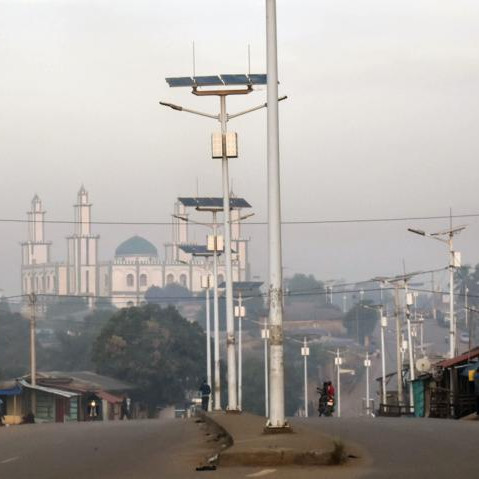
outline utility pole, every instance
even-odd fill
[[[214,409],[217,411],[221,410],[221,388],[220,371],[219,324],[218,292],[218,286],[217,282],[218,274],[217,236],[217,215],[216,211],[212,211],[213,219],[213,225],[212,225],[214,241],[213,256],[213,274],[214,316],[214,393]]]
[[[366,355],[366,359],[364,361],[364,365],[366,369],[366,413],[369,417],[371,415],[370,406],[370,385],[369,374],[369,370],[371,366],[371,361],[369,358],[369,354],[367,351]]]
[[[409,366],[409,401],[410,411],[414,410],[414,404],[413,387],[412,383],[415,379],[414,347],[413,342],[411,331],[411,317],[410,306],[412,305],[413,301],[410,293],[408,293],[408,286],[406,278],[404,281],[405,303],[405,312],[408,338]]]
[[[264,372],[265,394],[265,417],[269,419],[269,386],[268,363],[268,350],[269,330],[267,324],[267,318],[265,315],[264,320],[264,325],[261,334],[262,338],[264,342]]]
[[[403,396],[402,367],[402,363],[401,350],[402,345],[401,342],[401,323],[399,311],[399,296],[398,285],[394,283],[395,295],[395,308],[396,330],[396,352],[397,374],[397,384],[398,404],[401,405],[404,399]]]
[[[207,382],[210,387],[212,383],[211,356],[211,333],[210,310],[210,294],[209,294],[211,283],[210,279],[209,268],[207,270],[207,274],[202,277],[202,286],[205,290],[206,312],[206,336],[207,368]],[[212,399],[208,403],[208,411],[212,411]]]
[[[341,390],[340,375],[341,371],[342,359],[340,356],[339,349],[337,349],[337,351],[335,359],[335,364],[337,371],[337,388],[336,386],[337,391],[338,411],[338,417],[341,417]]]
[[[241,412],[242,409],[242,320],[245,316],[245,309],[242,303],[242,294],[239,290],[238,297],[238,305],[235,309],[235,315],[238,319],[238,407]]]
[[[36,366],[36,308],[37,298],[36,294],[32,292],[28,296],[29,300],[30,312],[30,349],[31,371],[31,384],[33,388],[36,386],[36,377],[37,373]],[[32,389],[31,394],[31,407],[32,413],[36,416],[37,409],[36,406],[36,393],[35,389]]]
[[[303,343],[303,347],[301,349],[301,353],[304,359],[304,405],[305,417],[308,417],[308,373],[307,360],[310,353],[310,349],[309,349],[306,336],[305,335]]]
[[[283,339],[283,305],[282,272],[281,229],[280,178],[279,143],[278,83],[276,12],[276,0],[266,0],[267,71],[267,141],[268,205],[269,273],[269,312],[270,334],[270,413],[267,427],[276,430],[289,428],[285,419],[284,400],[284,362]]]
[[[382,377],[382,402],[385,407],[387,404],[386,377],[386,373],[385,352],[385,331],[387,327],[387,317],[383,315],[383,308],[382,303],[379,310],[380,314],[381,338],[381,355]]]

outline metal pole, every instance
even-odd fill
[[[207,346],[206,344],[207,356],[207,382],[211,387],[212,381],[211,358],[211,333],[210,310],[210,296],[209,292],[210,288],[210,281],[209,268],[207,274],[207,285],[205,294],[206,298],[206,328],[207,332],[206,336]],[[212,411],[212,407],[211,392],[210,395],[210,400],[208,403],[208,411]]]
[[[399,294],[398,287],[395,283],[395,308],[396,330],[396,351],[397,373],[397,384],[398,404],[403,404],[403,394],[402,373],[401,340],[401,324],[399,312]]]
[[[414,406],[413,387],[412,383],[415,379],[414,349],[412,336],[411,331],[410,307],[409,300],[408,295],[409,297],[408,291],[407,280],[405,283],[405,309],[407,325],[408,342],[409,356],[409,394],[409,401],[410,409],[413,410]]]
[[[449,266],[450,274],[450,279],[449,283],[450,288],[449,295],[449,305],[450,327],[449,331],[450,339],[450,349],[449,354],[451,358],[455,357],[455,352],[456,348],[455,341],[455,329],[454,306],[454,262],[453,239],[453,233],[450,233],[449,238],[450,268]]]
[[[238,334],[238,406],[239,410],[242,410],[242,315],[243,317],[242,310],[242,296],[240,291],[238,300],[239,306],[239,311]]]
[[[383,317],[383,307],[381,306],[379,311],[381,316],[380,320],[381,322],[381,352],[382,374],[382,402],[385,406],[387,403],[386,380],[386,374],[385,351],[385,330],[387,326],[387,321],[386,317]]]
[[[269,389],[268,366],[268,335],[269,331],[267,328],[267,318],[265,315],[264,320],[264,327],[263,331],[264,341],[264,364],[265,370],[264,368],[265,391],[265,417],[268,418],[269,416]]]
[[[218,277],[217,244],[216,240],[217,236],[217,216],[216,212],[213,212],[213,232],[214,240],[213,263],[213,274],[214,314],[214,389],[214,410],[221,410],[221,393],[220,370],[220,359],[219,336],[219,320],[218,297],[218,288],[217,279]]]
[[[35,293],[30,293],[29,297],[30,309],[30,349],[31,371],[31,384],[34,388],[36,385],[36,374],[37,376],[36,367],[36,304],[37,298]],[[36,415],[36,391],[32,388],[31,395],[31,410],[35,417]]]
[[[366,412],[367,416],[370,416],[370,394],[369,375],[369,367],[370,369],[369,362],[369,354],[367,351],[366,356]]]
[[[227,367],[228,389],[228,404],[227,409],[233,411],[238,410],[237,397],[236,364],[235,349],[234,313],[233,308],[233,288],[231,242],[231,225],[229,184],[228,161],[226,149],[226,131],[227,129],[226,96],[220,96],[220,119],[223,145],[222,172],[223,196],[224,227],[225,245],[225,252],[224,256],[225,260],[226,286],[226,315],[227,345]]]
[[[304,405],[305,417],[308,417],[308,384],[307,365],[307,361],[308,355],[306,354],[307,352],[307,339],[308,338],[304,337]]]
[[[285,419],[284,400],[283,313],[281,231],[280,180],[279,153],[278,80],[276,16],[276,0],[266,0],[267,69],[267,146],[268,168],[268,228],[269,250],[269,309],[270,331],[270,413],[268,423],[268,427],[281,428],[287,426]]]
[[[340,375],[341,359],[339,353],[339,349],[337,349],[336,363],[337,369],[337,388],[338,408],[338,417],[341,417],[341,390],[340,385],[341,387],[340,380]]]

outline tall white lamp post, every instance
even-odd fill
[[[207,345],[206,343],[207,359],[207,382],[211,387],[212,381],[211,354],[211,334],[210,311],[210,289],[212,281],[211,279],[211,275],[207,274],[208,275],[202,275],[201,280],[201,285],[204,290],[205,288],[206,312],[206,337]],[[211,399],[208,403],[208,410],[211,411],[212,409],[212,403]]]
[[[337,372],[337,386],[336,390],[337,390],[338,412],[338,417],[341,417],[341,388],[340,377],[341,371],[342,359],[340,356],[339,348],[337,351],[335,359],[335,365]]]
[[[268,350],[269,330],[267,324],[267,317],[264,317],[263,329],[261,331],[261,336],[264,342],[264,373],[265,395],[265,417],[268,418],[269,416],[269,385],[268,362]]]
[[[366,413],[369,417],[371,415],[370,400],[370,375],[369,373],[371,365],[371,361],[369,358],[369,353],[366,353],[366,358],[364,361],[364,365],[366,369]]]
[[[304,337],[303,346],[301,349],[301,354],[304,359],[304,411],[305,417],[308,417],[308,365],[307,367],[308,361],[308,357],[310,353],[310,349],[308,346],[307,339],[308,338]]]
[[[242,295],[239,291],[238,301],[238,305],[234,309],[235,315],[238,319],[238,406],[239,410],[242,410],[242,320],[245,316],[245,308],[242,304]]]

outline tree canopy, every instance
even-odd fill
[[[29,321],[24,318],[19,314],[15,313],[13,314],[3,308],[0,312],[0,379],[8,379],[22,375],[27,372],[29,365]]]
[[[285,286],[286,300],[289,302],[295,302],[300,301],[313,302],[321,304],[325,304],[326,302],[324,283],[318,280],[311,274],[308,275],[304,274],[296,274],[290,278],[285,278],[284,282]]]
[[[106,374],[137,385],[142,396],[151,407],[161,404],[171,404],[183,400],[188,391],[196,391],[204,375],[206,362],[205,349],[205,336],[199,325],[189,322],[180,315],[176,308],[170,306],[163,308],[157,305],[147,305],[140,307],[133,307],[120,310],[113,315],[102,330],[93,347],[93,360],[99,373]]]

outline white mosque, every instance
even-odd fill
[[[55,262],[51,260],[51,242],[46,240],[45,229],[45,212],[40,199],[36,194],[31,203],[31,209],[28,213],[28,240],[22,243],[22,264],[21,268],[22,294],[26,295],[33,292],[39,295],[90,297],[92,305],[95,297],[111,298],[111,302],[118,307],[140,304],[144,299],[145,292],[152,286],[163,287],[168,284],[177,283],[194,292],[201,292],[201,276],[206,274],[208,266],[203,258],[185,252],[191,244],[188,238],[188,221],[182,221],[177,217],[188,218],[188,208],[193,206],[191,200],[202,199],[179,198],[175,204],[175,213],[172,223],[172,241],[164,244],[164,257],[160,256],[154,244],[140,236],[134,236],[124,241],[116,248],[114,258],[109,261],[100,261],[99,256],[100,236],[92,232],[91,212],[92,208],[87,190],[82,186],[77,195],[77,201],[74,207],[74,231],[67,239],[67,257],[65,261]],[[240,207],[231,209],[232,219],[233,281],[242,281],[249,280],[248,246],[249,239],[243,238],[241,232],[241,207],[250,207],[243,199]],[[224,281],[224,262],[220,254],[218,268],[218,283]]]

